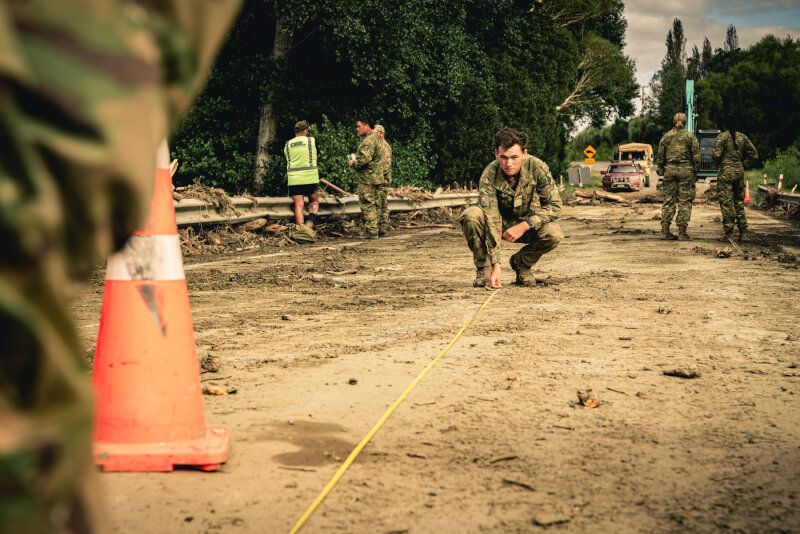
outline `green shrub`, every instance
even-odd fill
[[[795,144],[783,151],[777,150],[774,158],[766,162],[763,169],[763,173],[767,173],[769,182],[777,182],[780,174],[784,174],[783,188],[790,190],[794,186],[800,183],[800,145]]]

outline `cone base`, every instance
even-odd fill
[[[194,466],[206,471],[216,470],[226,459],[231,440],[231,430],[223,426],[211,426],[206,428],[205,436],[195,440],[146,443],[112,443],[94,442],[93,447],[94,462],[106,472],[120,471],[129,472],[163,472],[172,471],[175,466]]]

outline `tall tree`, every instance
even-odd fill
[[[657,121],[665,129],[670,127],[673,114],[684,110],[684,100],[686,73],[686,57],[685,48],[686,40],[681,19],[675,18],[672,27],[669,31],[665,42],[667,51],[661,65],[661,69],[658,73],[658,83],[654,88],[658,105]]]
[[[692,47],[692,52],[687,61],[687,78],[696,80],[702,78],[702,62],[699,51],[696,45]]]
[[[708,75],[712,61],[713,55],[711,44],[708,38],[704,38],[701,56],[701,78],[704,78]]]
[[[727,27],[726,36],[724,44],[724,50],[727,52],[732,52],[740,49],[739,47],[737,31],[734,25],[732,24]]]

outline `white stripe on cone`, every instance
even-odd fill
[[[179,280],[185,279],[180,246],[180,239],[178,235],[150,235],[146,236],[132,235],[123,249],[109,258],[107,267],[106,280],[151,280],[156,281]]]

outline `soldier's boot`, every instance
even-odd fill
[[[664,239],[669,240],[676,240],[677,236],[670,231],[670,223],[663,223],[662,221],[662,235]]]
[[[687,225],[679,225],[679,229],[678,240],[685,241],[691,240],[691,239],[687,232]]]
[[[516,272],[516,284],[525,287],[536,287],[536,280],[530,268],[525,268],[518,264],[518,259],[516,254],[511,256],[510,261],[511,268]]]
[[[738,241],[741,242],[745,241],[745,239],[749,232],[746,225],[741,227],[739,227],[739,236]]]
[[[473,287],[486,287],[489,283],[491,272],[491,267],[477,267],[476,270],[476,277],[473,283]]]
[[[724,230],[722,235],[718,238],[718,241],[725,242],[729,241],[732,238],[733,234],[733,230],[731,229],[726,229],[728,230]]]

